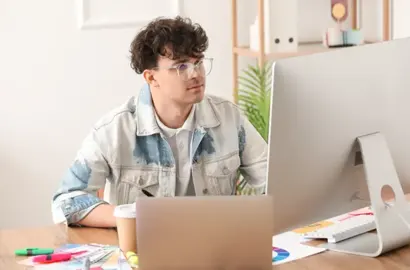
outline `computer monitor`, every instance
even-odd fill
[[[375,212],[377,230],[383,237],[368,241],[367,247],[359,243],[354,243],[347,248],[349,253],[355,244],[354,253],[376,256],[386,251],[410,242],[410,230],[406,223],[406,211],[410,210],[402,193],[410,191],[410,38],[348,48],[304,56],[279,60],[272,64],[272,92],[269,143],[269,156],[267,194],[273,196],[274,235],[286,231],[370,205]],[[394,207],[386,207],[379,193],[386,184],[394,190],[396,202]]]

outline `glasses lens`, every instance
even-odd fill
[[[197,65],[190,63],[181,64],[178,68],[178,73],[181,79],[187,81],[185,80],[189,80],[192,76],[194,72],[195,67],[196,68],[196,72],[198,72],[200,76],[206,76],[211,72],[212,68],[212,59],[202,59]]]
[[[212,69],[212,59],[208,59],[206,58],[204,59],[203,59],[202,63],[199,67],[203,75],[204,74],[205,76],[209,75]]]
[[[193,65],[190,63],[183,63],[185,64],[180,64],[177,69],[179,77],[183,80],[188,80],[192,73],[193,69]]]

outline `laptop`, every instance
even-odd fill
[[[263,270],[272,269],[272,234],[273,230],[272,211],[273,204],[271,196],[204,196],[196,197],[168,197],[158,198],[148,197],[138,198],[136,202],[136,214],[137,242],[139,262],[139,269],[148,270],[163,270],[183,269],[216,270],[220,269],[229,270],[245,269],[250,270]]]

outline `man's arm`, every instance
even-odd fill
[[[241,120],[238,132],[239,144],[239,153],[241,161],[240,172],[249,185],[255,189],[258,194],[262,193],[265,191],[267,176],[267,157],[268,147],[267,143],[245,116],[241,114]]]
[[[79,222],[80,225],[91,227],[97,227],[106,228],[115,227],[116,225],[116,221],[113,215],[115,206],[107,204],[102,204],[100,205],[99,205],[90,212],[84,219]]]
[[[97,131],[93,130],[85,139],[82,146],[77,155],[74,162],[63,177],[61,185],[52,200],[52,211],[54,222],[59,223],[64,222],[70,225],[81,225],[93,227],[115,227],[115,219],[113,215],[114,207],[101,199],[97,197],[97,191],[105,186],[105,182],[110,173],[110,169],[105,157],[101,149],[101,143],[105,143],[98,138]]]

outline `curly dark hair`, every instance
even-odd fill
[[[164,56],[174,60],[189,57],[199,57],[208,49],[208,38],[203,28],[198,23],[192,23],[191,19],[178,16],[172,19],[160,17],[153,20],[139,32],[132,42],[130,47],[131,59],[131,66],[137,74],[141,74],[146,69],[151,69],[157,66],[158,56]]]

